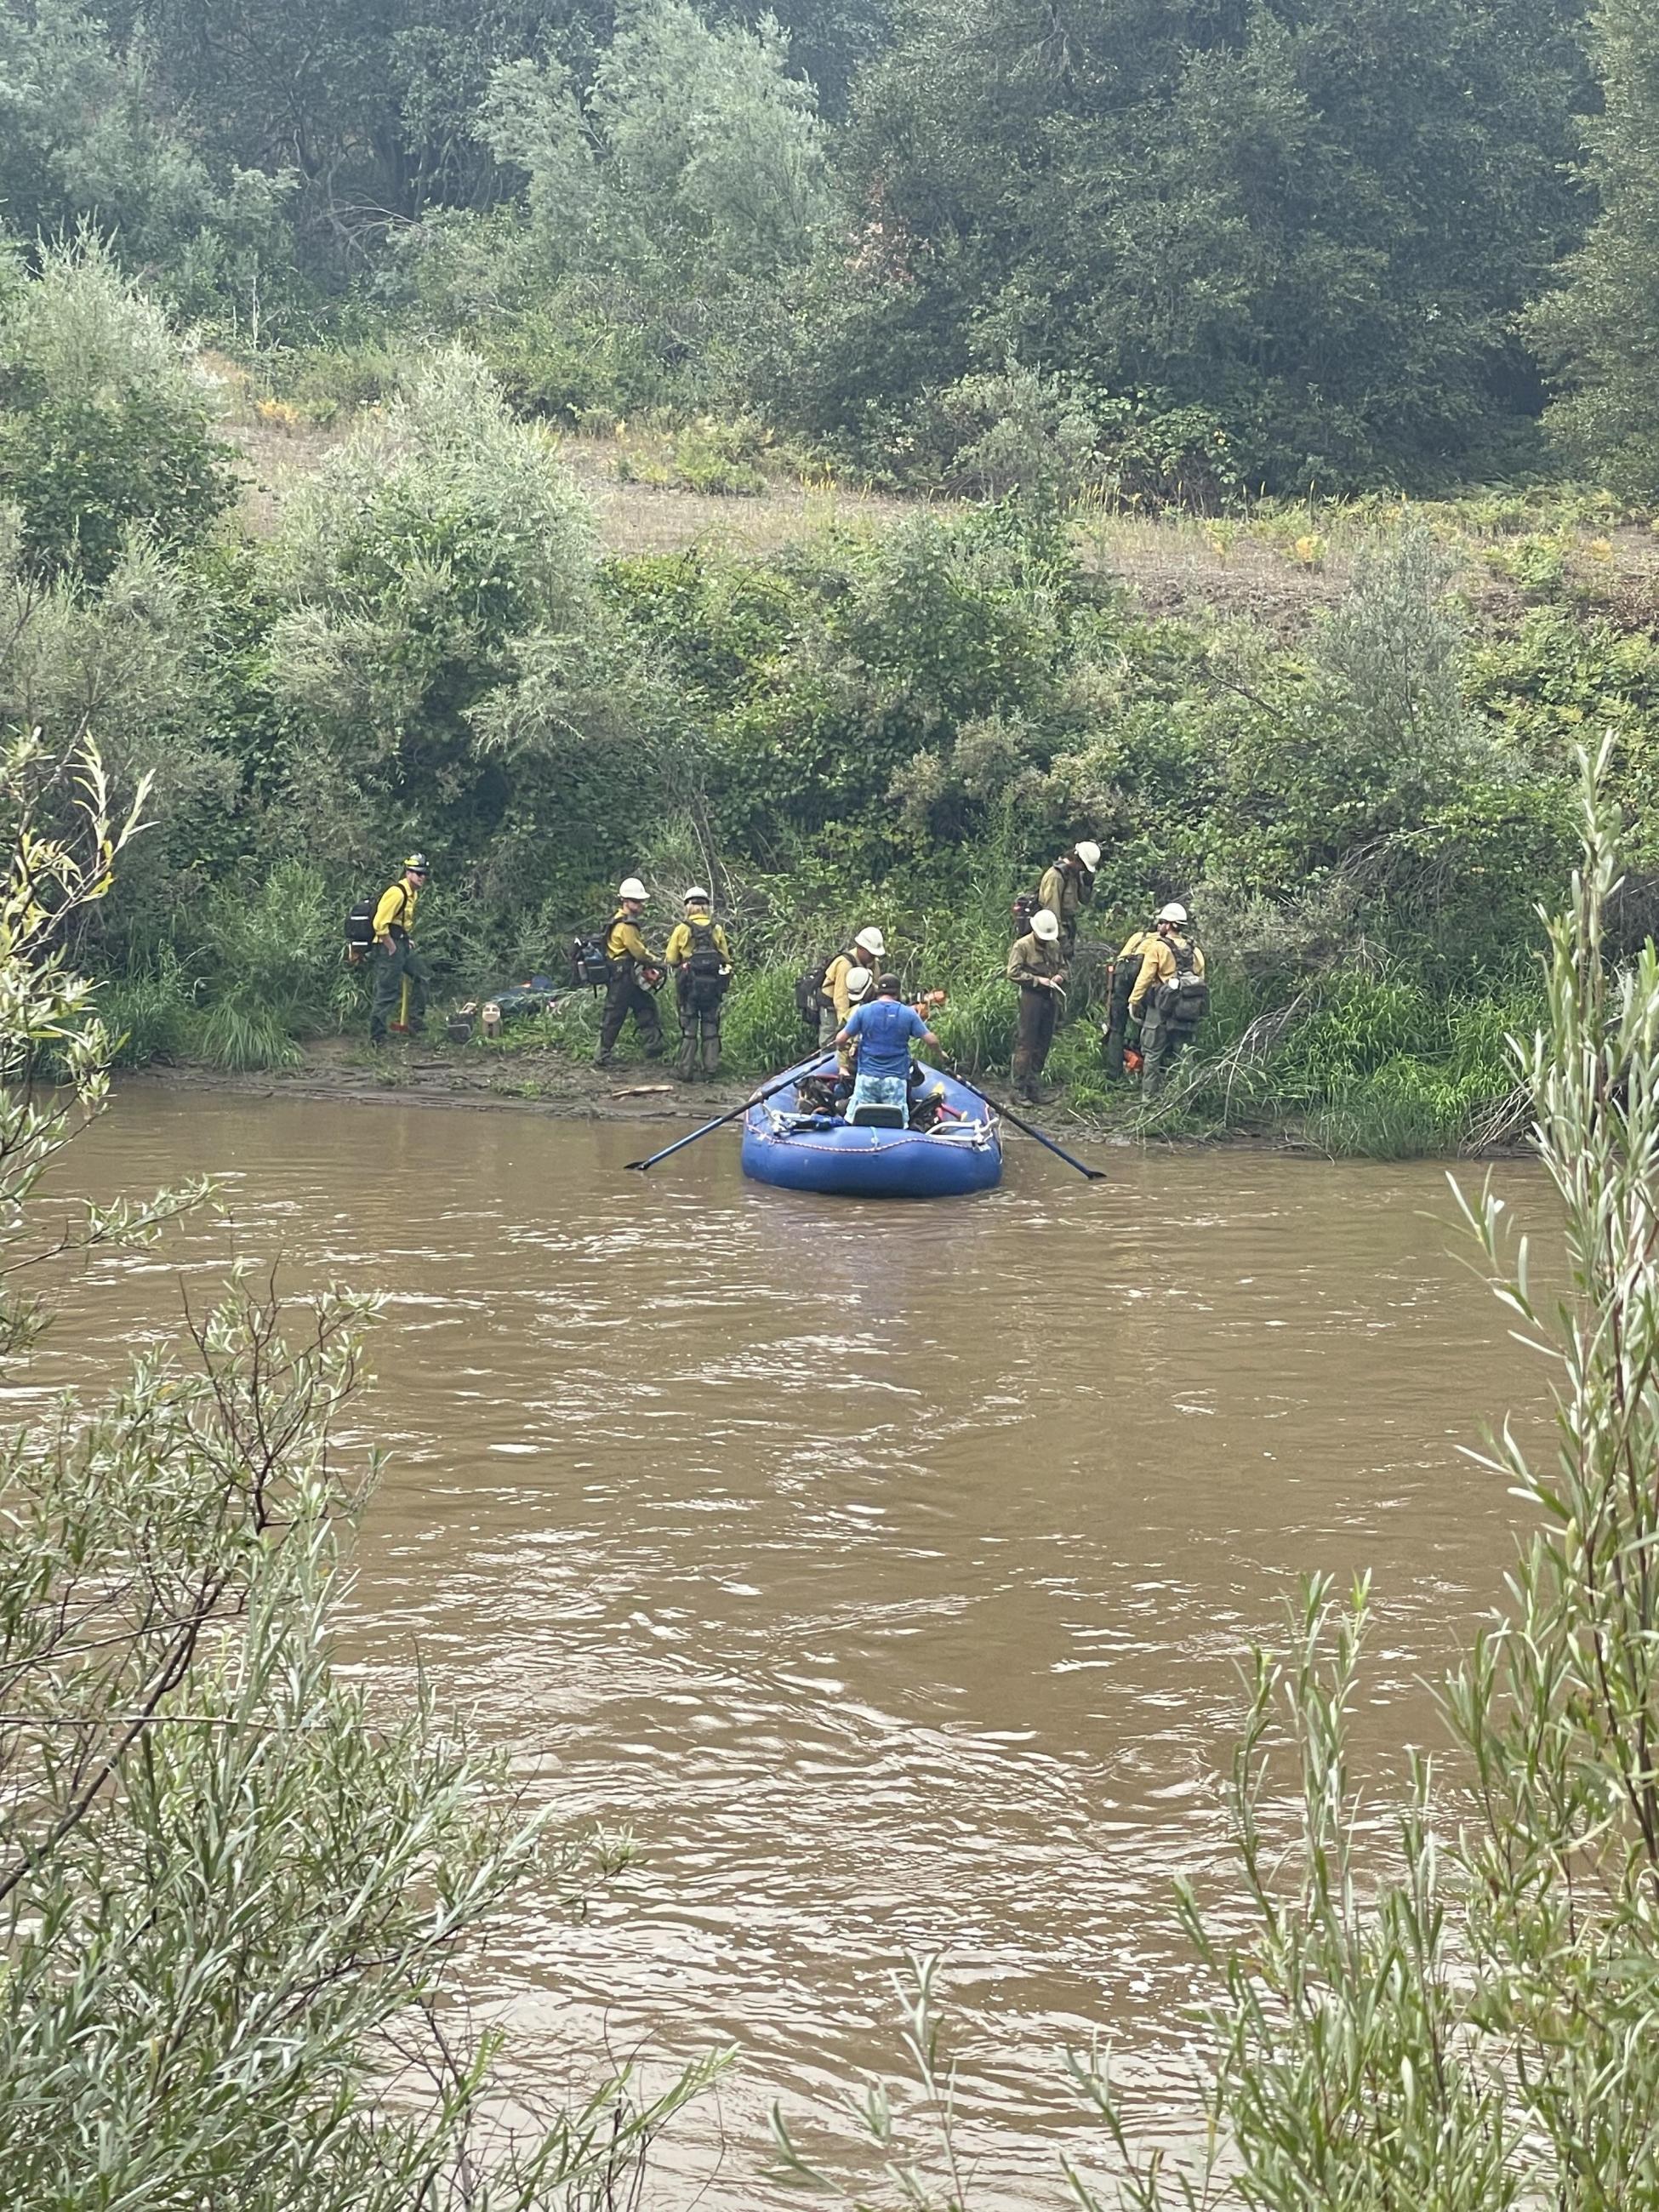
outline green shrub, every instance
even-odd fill
[[[1574,547],[1571,532],[1560,531],[1531,532],[1510,542],[1487,547],[1484,558],[1493,572],[1513,582],[1528,598],[1547,601],[1561,599],[1567,587],[1569,560]]]
[[[970,1079],[1007,1068],[1012,1054],[1017,1012],[1014,991],[998,966],[998,972],[951,983],[945,1005],[931,1018],[931,1025],[939,1037],[945,1056]]]
[[[265,354],[259,362],[260,381],[270,398],[293,405],[306,419],[325,427],[349,421],[367,409],[389,404],[400,391],[407,369],[407,355],[386,343],[369,341],[351,344],[294,346]]]
[[[46,572],[69,569],[97,584],[113,571],[128,533],[139,529],[173,546],[198,541],[231,502],[235,490],[225,447],[210,434],[207,393],[155,302],[120,273],[106,251],[91,238],[43,252],[39,276],[8,294],[0,310],[0,497],[21,511],[23,547],[31,561]]]
[[[170,1062],[185,1055],[191,1048],[195,1011],[193,990],[181,963],[170,945],[162,945],[151,964],[100,983],[96,1008],[116,1046],[115,1065],[140,1067],[155,1061]]]
[[[201,1057],[215,1066],[238,1072],[258,1071],[295,1065],[304,1057],[301,1048],[291,1035],[284,1015],[275,1009],[232,998],[212,1006],[201,1019],[196,1033],[196,1045]]]
[[[701,493],[744,496],[762,495],[766,489],[767,478],[758,462],[770,444],[769,436],[752,417],[732,422],[703,416],[684,428],[675,440],[672,480],[689,489]]]
[[[739,968],[724,1004],[722,1020],[722,1050],[733,1072],[759,1076],[797,1063],[812,1047],[794,1003],[795,970],[780,963],[747,971]]]
[[[304,861],[280,861],[257,886],[216,897],[206,910],[200,934],[201,980],[198,988],[204,1010],[194,1033],[196,1048],[214,1065],[240,1070],[292,1065],[302,1056],[295,1040],[331,1024],[341,1010],[343,988],[337,903],[320,873]]]
[[[262,880],[213,899],[204,917],[201,940],[207,963],[206,990],[214,1000],[233,999],[271,1007],[295,1023],[320,1023],[331,1010],[333,975],[337,966],[341,932],[336,902],[320,872],[304,860],[289,860],[277,862]]]

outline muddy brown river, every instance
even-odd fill
[[[886,1976],[911,1951],[942,1951],[974,2206],[1042,2207],[1064,2201],[1055,2153],[1104,2162],[1063,2075],[1063,2049],[1109,2034],[1151,2132],[1184,2124],[1192,1978],[1168,1902],[1172,1875],[1221,1868],[1216,1781],[1241,1704],[1236,1661],[1310,1569],[1371,1570],[1378,1611],[1364,1725],[1377,1746],[1433,1739],[1431,1676],[1494,1597],[1512,1542],[1503,1486],[1459,1455],[1486,1420],[1540,1404],[1544,1379],[1468,1267],[1440,1168],[1313,1163],[1243,1152],[1106,1152],[1111,1180],[1091,1187],[1017,1139],[1003,1188],[980,1199],[891,1206],[793,1195],[744,1183],[728,1131],[642,1178],[622,1164],[675,1133],[449,1109],[412,1109],[135,1090],[122,1096],[77,1158],[96,1195],[215,1171],[230,1210],[85,1275],[33,1388],[105,1371],[175,1325],[181,1277],[199,1297],[233,1249],[276,1261],[295,1292],[339,1279],[387,1294],[361,1423],[392,1455],[364,1532],[349,1657],[398,1680],[419,1661],[571,1821],[630,1825],[644,1856],[581,1926],[532,1903],[492,1948],[485,1990],[544,2080],[591,2081],[599,2051],[644,2052],[653,2074],[721,2040],[742,2045],[743,2062],[659,2147],[649,2203],[731,2211],[784,2201],[765,2177],[764,2112],[775,2094],[810,2135],[860,2065],[891,2067],[897,2051]],[[1519,1218],[1547,1233],[1552,1210],[1540,1178],[1517,1165],[1498,1172]]]

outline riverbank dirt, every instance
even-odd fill
[[[465,1048],[447,1051],[436,1043],[392,1044],[376,1052],[356,1038],[325,1038],[306,1046],[302,1060],[289,1069],[237,1073],[188,1061],[121,1073],[122,1089],[188,1087],[248,1096],[335,1100],[344,1105],[441,1106],[535,1114],[553,1119],[697,1124],[744,1104],[756,1086],[749,1078],[682,1083],[663,1062],[629,1061],[602,1071],[551,1047],[484,1056]],[[1061,1099],[1046,1109],[1022,1108],[1022,1115],[1067,1140],[1123,1141],[1124,1131],[1110,1123],[1067,1112]],[[1006,1097],[1006,1083],[987,1077],[984,1089],[999,1103]]]
[[[359,1038],[335,1037],[312,1041],[294,1067],[238,1073],[195,1062],[155,1063],[117,1075],[122,1090],[203,1090],[250,1097],[281,1097],[334,1102],[344,1106],[444,1107],[592,1122],[698,1125],[743,1106],[757,1085],[750,1078],[682,1083],[664,1062],[623,1061],[605,1071],[556,1048],[522,1048],[489,1055],[434,1041],[372,1049]],[[1063,1093],[1046,1107],[1020,1106],[1020,1115],[1067,1147],[1149,1146],[1160,1150],[1231,1150],[1329,1158],[1334,1156],[1291,1123],[1265,1130],[1149,1127],[1140,1122],[1138,1095],[1126,1088],[1121,1109],[1103,1115],[1069,1108]],[[1492,1161],[1531,1158],[1530,1144],[1512,1139],[1467,1144],[1445,1157]],[[984,1092],[999,1106],[1012,1104],[1006,1079],[985,1076]]]

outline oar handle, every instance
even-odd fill
[[[739,1119],[750,1107],[787,1088],[825,1056],[822,1048],[817,1054],[797,1064],[763,1090],[752,1095],[732,1110],[708,1122],[648,1158],[625,1164],[626,1170],[643,1172],[715,1130]]]

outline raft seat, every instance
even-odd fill
[[[905,1110],[900,1106],[867,1103],[859,1105],[848,1117],[848,1125],[890,1130],[903,1129],[907,1125]]]

